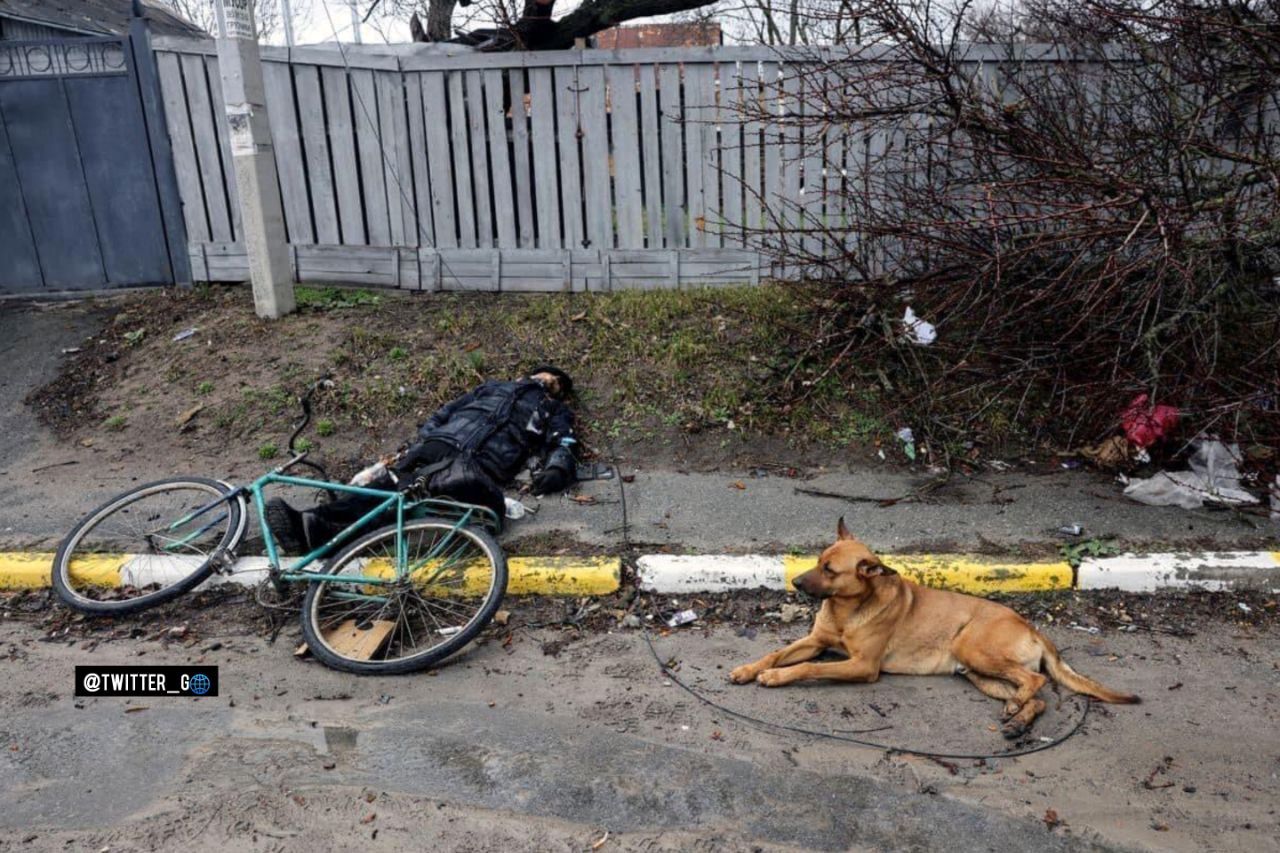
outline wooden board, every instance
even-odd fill
[[[485,107],[487,122],[487,138],[498,246],[504,248],[514,248],[518,246],[516,226],[516,209],[504,97],[506,92],[504,71],[499,70],[484,71]]]
[[[530,104],[532,138],[534,203],[536,212],[536,246],[540,248],[558,248],[564,246],[560,224],[560,207],[561,201],[555,118],[555,92],[551,69],[536,68],[529,71]]]
[[[455,210],[451,139],[449,134],[448,111],[445,96],[445,75],[441,72],[429,72],[417,75],[421,80],[422,105],[425,128],[425,151],[429,176],[434,230],[434,245],[438,247],[456,247],[458,243],[457,220]]]
[[[433,215],[429,171],[427,164],[421,75],[405,75],[404,81],[408,120],[408,135],[406,142],[411,167],[414,190],[413,204],[417,222],[417,233],[408,235],[410,244],[416,246],[436,246],[433,228]]]
[[[366,70],[353,70],[350,76],[352,119],[355,125],[360,164],[361,184],[367,230],[366,241],[369,245],[389,246],[391,239],[384,166],[379,138],[381,132],[378,117],[378,102],[374,72]]]
[[[467,131],[470,149],[476,225],[476,245],[483,248],[492,247],[494,243],[494,209],[492,204],[490,171],[487,152],[483,76],[482,71],[467,71],[464,75],[467,122]]]
[[[294,81],[302,130],[302,140],[315,225],[316,242],[335,245],[340,242],[337,209],[329,152],[328,133],[325,123],[324,100],[320,85],[319,70],[316,66],[295,66]]]
[[[205,57],[197,55],[184,55],[180,59],[186,96],[204,199],[208,217],[211,238],[216,241],[233,241],[234,239],[220,149],[206,73]]]
[[[610,249],[614,247],[612,196],[609,162],[609,141],[606,128],[606,86],[604,69],[599,67],[580,69],[578,79],[583,167],[583,189],[585,202],[586,232],[589,249]]]
[[[179,56],[171,53],[158,53],[157,58],[165,116],[179,189],[188,240],[204,242],[212,239],[203,199],[200,172],[189,120],[188,109]]]
[[[642,248],[645,244],[642,191],[641,148],[643,139],[638,119],[636,81],[636,69],[631,66],[609,66],[607,72],[611,109],[612,164],[616,194],[617,244],[619,248]]]
[[[681,68],[677,65],[663,65],[659,71],[660,91],[663,206],[663,231],[665,248],[672,249],[687,245],[687,208],[684,175],[685,154],[684,147],[684,116],[682,104]]]
[[[226,188],[233,235],[239,235],[241,231],[241,212],[238,194],[238,187],[230,147],[230,136],[225,104],[223,96],[219,66],[217,57],[207,59],[207,73],[209,82],[211,102],[218,139],[219,151]]]
[[[308,197],[308,187],[293,95],[290,66],[285,63],[263,63],[264,85],[270,126],[288,238],[291,243],[315,243]]]
[[[555,102],[554,111],[556,116],[559,148],[559,167],[561,210],[563,222],[562,245],[567,248],[581,248],[586,237],[582,209],[582,181],[579,132],[580,122],[580,94],[576,68],[555,68],[554,77]]]
[[[346,658],[360,660],[370,660],[382,647],[387,641],[395,627],[395,622],[387,620],[375,620],[368,629],[359,629],[354,619],[343,622],[337,626],[324,631],[324,640],[335,652]]]
[[[643,182],[646,246],[655,249],[663,247],[662,223],[663,219],[661,150],[660,125],[661,119],[658,109],[658,84],[656,67],[652,65],[639,66],[640,114],[640,134],[643,146]]]
[[[328,141],[333,165],[334,187],[341,241],[349,245],[364,245],[367,241],[364,220],[356,143],[357,133],[352,114],[349,74],[342,68],[323,67],[321,73],[328,125]]]
[[[474,186],[468,138],[468,125],[463,73],[450,73],[446,80],[449,112],[450,145],[453,162],[455,196],[457,204],[459,235],[458,246],[466,248],[477,247],[477,236]]]
[[[517,203],[516,212],[518,223],[519,246],[523,248],[533,248],[535,244],[535,226],[533,218],[533,181],[529,145],[530,135],[529,118],[524,69],[512,69],[508,76],[510,91],[511,140],[513,149],[514,180]]]

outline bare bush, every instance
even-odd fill
[[[879,43],[813,55],[764,105],[800,143],[801,200],[772,205],[772,224],[761,234],[787,262],[836,287],[812,369],[856,383],[878,376],[905,417],[931,432],[935,446],[955,447],[991,424],[1064,445],[1107,432],[1127,402],[1140,392],[1183,409],[1189,431],[1208,430],[1276,444],[1280,389],[1280,104],[1280,19],[1269,4],[1204,4],[1190,0],[1095,0],[1061,5],[1045,0],[1029,11],[1035,23],[994,33],[992,20],[874,0],[843,10]],[[912,343],[900,320],[907,304],[939,327],[939,339],[929,347]],[[1009,40],[982,45],[960,40],[986,34]],[[1027,33],[1056,39],[1053,45],[1028,43]]]

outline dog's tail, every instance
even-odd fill
[[[1055,645],[1047,637],[1037,632],[1043,651],[1043,662],[1048,674],[1054,681],[1075,692],[1094,697],[1108,703],[1125,704],[1136,704],[1142,701],[1137,695],[1119,692],[1108,688],[1097,682],[1078,673],[1062,660]]]

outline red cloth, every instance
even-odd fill
[[[1135,397],[1121,417],[1121,423],[1127,438],[1134,445],[1140,448],[1146,448],[1163,439],[1178,423],[1180,415],[1178,408],[1162,404],[1151,407],[1148,394],[1143,393]]]

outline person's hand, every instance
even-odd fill
[[[535,477],[532,484],[534,493],[540,495],[560,491],[570,484],[569,471],[559,467],[547,467]]]

